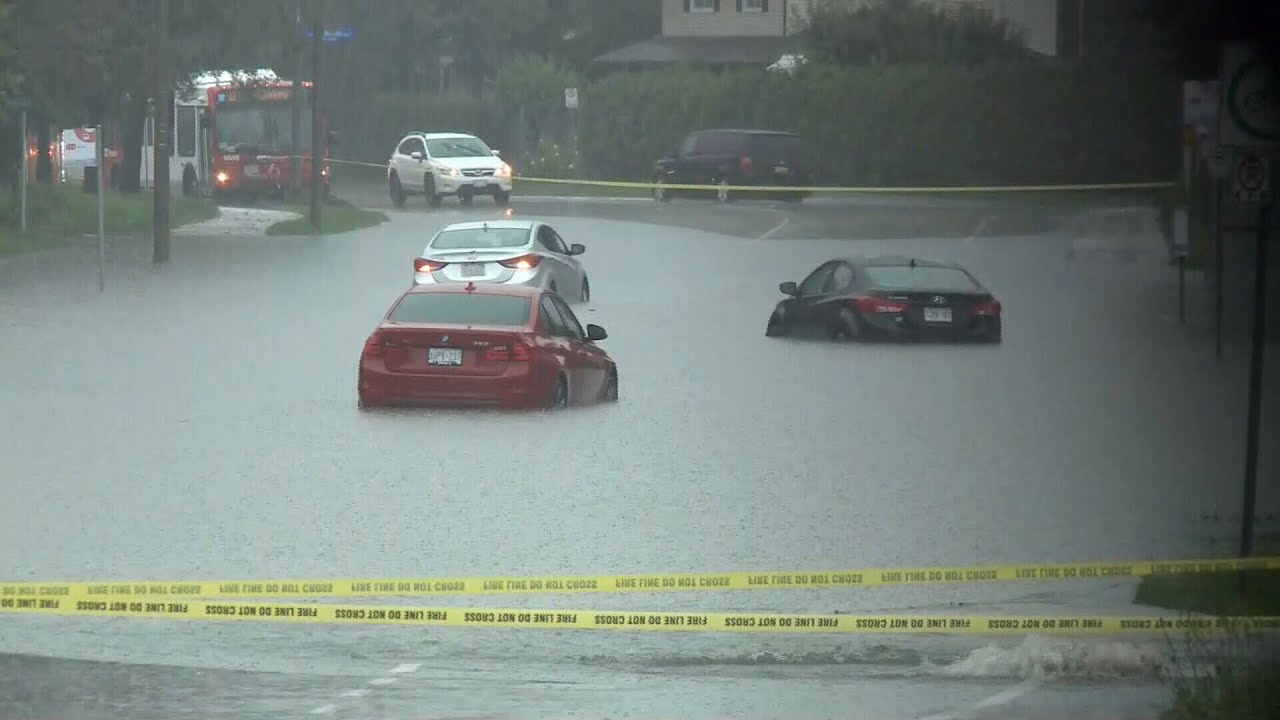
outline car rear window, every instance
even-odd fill
[[[518,247],[528,243],[530,232],[528,228],[461,228],[459,229],[447,229],[439,233],[433,240],[430,247],[437,249],[496,248]]]
[[[882,288],[907,290],[918,289],[953,291],[971,291],[979,289],[979,285],[966,271],[956,268],[920,266],[869,266],[864,269],[873,284]]]
[[[779,159],[799,159],[803,152],[803,148],[800,139],[794,136],[782,135],[759,134],[750,136],[749,144],[750,151],[754,154]]]
[[[530,314],[530,300],[526,297],[459,292],[455,293],[412,293],[404,296],[387,318],[393,322],[406,323],[508,326],[518,327],[527,325]]]

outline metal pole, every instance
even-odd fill
[[[99,278],[100,292],[105,291],[105,232],[104,209],[104,180],[105,140],[103,134],[103,127],[100,123],[95,129],[95,160],[97,167],[97,204],[99,259]]]
[[[1186,258],[1180,255],[1177,259],[1178,271],[1178,311],[1180,324],[1185,325],[1186,319],[1186,302],[1185,298],[1186,274],[1185,272]]]
[[[302,163],[300,144],[300,129],[301,78],[303,70],[304,46],[299,37],[301,30],[301,0],[297,0],[294,34],[294,48],[295,71],[292,83],[291,114],[291,127],[290,166],[291,170],[290,189],[296,193],[301,187]]]
[[[25,108],[20,113],[21,156],[20,191],[21,200],[20,225],[21,232],[25,232],[27,228],[26,209],[28,154],[27,129],[27,112]]]
[[[311,116],[312,128],[311,155],[310,222],[312,228],[318,232],[321,228],[321,188],[322,178],[321,173],[325,158],[321,150],[323,145],[321,133],[320,103],[321,97],[321,50],[323,43],[323,7],[317,9],[313,19]]]
[[[154,119],[155,135],[153,144],[155,176],[153,200],[153,263],[166,263],[170,256],[170,150],[172,141],[168,115],[174,111],[174,98],[168,72],[169,55],[168,0],[156,0],[156,50]]]
[[[1240,557],[1249,557],[1253,549],[1253,533],[1259,445],[1260,407],[1266,325],[1267,279],[1269,256],[1269,228],[1271,220],[1271,204],[1267,203],[1262,206],[1259,213],[1259,228],[1256,255],[1252,344],[1250,368],[1244,490]],[[1239,578],[1241,595],[1246,591],[1246,574],[1242,571]]]
[[[1214,263],[1215,281],[1214,285],[1215,297],[1215,350],[1217,359],[1221,359],[1223,347],[1224,297],[1224,254],[1221,216],[1222,198],[1222,181],[1215,178],[1213,197],[1213,234],[1215,259]]]

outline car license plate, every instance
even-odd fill
[[[462,364],[462,350],[454,348],[428,348],[428,363],[432,365],[443,365],[456,366]]]
[[[462,275],[465,277],[476,277],[483,276],[485,267],[483,263],[464,263],[462,266]]]
[[[489,182],[487,178],[478,178],[472,181],[475,186],[485,186]]]
[[[940,308],[929,307],[924,308],[924,318],[926,322],[948,323],[952,322],[952,312],[951,308],[939,307]]]
[[[258,176],[260,171],[258,165],[247,165],[243,167],[243,174],[247,177],[254,177]]]
[[[791,171],[789,167],[783,166],[774,166],[774,172],[779,175],[788,175]]]

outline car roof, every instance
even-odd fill
[[[544,292],[542,288],[530,286],[514,285],[495,283],[449,283],[413,285],[405,294],[451,294],[466,293],[476,295],[493,295],[534,298]],[[467,290],[467,286],[471,286],[472,290]]]
[[[427,139],[469,139],[473,138],[478,139],[478,136],[470,134],[457,132],[435,132],[417,131],[411,134]]]
[[[940,260],[899,255],[879,255],[875,256],[846,256],[838,259],[856,266],[868,267],[873,266],[907,266],[913,264],[920,267],[931,267],[957,269],[964,269],[959,263],[952,261]]]
[[[712,132],[725,133],[731,133],[757,135],[775,135],[795,137],[799,137],[796,133],[781,131],[758,129],[726,128],[709,128],[695,131],[699,133],[708,133]]]
[[[530,230],[541,222],[534,220],[487,220],[485,221],[469,221],[453,223],[446,226],[439,231],[442,233],[449,230],[476,229],[481,229],[486,227],[490,229],[501,228]]]

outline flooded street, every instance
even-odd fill
[[[0,512],[0,578],[13,581],[504,575],[785,570],[1189,558],[1209,554],[1193,517],[1238,511],[1245,396],[1244,349],[1231,347],[1224,362],[1178,327],[1161,249],[1136,242],[1114,259],[1063,224],[1031,212],[969,211],[962,230],[851,240],[839,228],[869,221],[858,207],[688,209],[599,203],[592,209],[516,201],[514,217],[544,216],[568,242],[583,242],[593,298],[574,312],[609,331],[602,344],[619,364],[620,403],[553,414],[356,409],[356,364],[364,338],[412,276],[411,261],[443,223],[503,216],[491,205],[395,211],[384,226],[328,238],[176,234],[171,266],[151,268],[147,242],[119,241],[110,248],[106,293],[97,293],[96,248],[9,259],[0,264],[0,363],[7,381],[0,407],[0,470],[8,491]],[[1149,665],[1163,656],[1160,640],[873,636],[821,637],[328,627],[0,616],[0,713],[7,717],[173,717],[194,706],[205,717],[461,718],[466,717],[815,717],[1152,718],[1165,696]],[[1002,345],[849,345],[765,338],[764,327],[782,281],[798,281],[828,257],[886,252],[960,260],[1005,303]],[[1129,612],[1134,581],[659,594],[430,598],[422,604],[577,609],[752,611]],[[1276,512],[1280,495],[1260,485],[1259,512]]]

